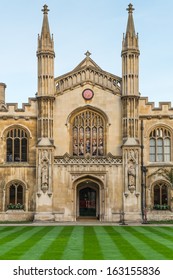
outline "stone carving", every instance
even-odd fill
[[[125,177],[126,190],[127,192],[127,188],[132,194],[135,190],[136,191],[137,180],[138,176],[138,169],[139,157],[139,153],[138,149],[132,148],[134,149],[126,149],[125,154]]]
[[[138,163],[138,150],[130,149],[128,152],[128,161],[132,161],[136,163]]]
[[[71,89],[86,82],[86,81],[90,81],[95,84],[97,84],[105,89],[105,88],[109,90],[114,94],[118,94],[119,95],[121,91],[121,79],[116,76],[107,73],[102,70],[96,69],[92,66],[85,66],[85,68],[79,69],[75,71],[69,75],[65,76],[59,78],[61,79],[56,80],[56,93],[58,94],[62,94],[66,90]]]
[[[42,167],[41,174],[41,189],[44,191],[42,192],[46,192],[47,189],[48,191],[48,168],[47,164],[44,163]]]
[[[109,153],[107,156],[101,157],[80,157],[70,156],[67,152],[65,155],[61,157],[62,156],[55,157],[54,162],[55,164],[64,165],[68,164],[69,165],[73,165],[77,164],[82,165],[80,164],[90,165],[88,164],[96,165],[100,164],[109,165],[117,165],[122,164],[122,158],[120,157],[113,156],[113,155]]]
[[[133,161],[131,159],[128,166],[128,187],[130,191],[130,192],[134,192],[134,191],[136,187],[136,174],[135,165]]]
[[[48,152],[47,150],[43,150],[42,152],[41,165],[41,188],[44,193],[48,190],[49,186],[49,163]]]

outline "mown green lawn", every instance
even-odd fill
[[[173,260],[173,227],[165,226],[137,226],[133,227],[129,226],[0,226],[0,260],[93,260]]]

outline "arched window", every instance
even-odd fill
[[[6,158],[7,162],[25,162],[27,161],[28,147],[28,139],[27,134],[25,130],[20,128],[13,128],[7,132],[6,141]]]
[[[150,135],[150,161],[153,162],[169,162],[171,159],[171,136],[169,130],[168,130],[164,128],[157,128],[151,132]]]
[[[72,133],[73,155],[76,156],[84,156],[88,154],[92,156],[103,156],[105,153],[105,122],[103,117],[98,113],[88,109],[86,110],[81,112],[74,117],[72,124]]]
[[[161,183],[157,183],[154,187],[154,203],[155,207],[157,205],[167,205],[168,207],[168,186],[163,182],[159,182]]]
[[[24,187],[21,183],[16,181],[11,183],[8,189],[7,198],[7,205],[8,209],[13,209],[18,206],[20,208],[18,209],[23,209],[24,205],[24,196],[25,192],[24,191]]]

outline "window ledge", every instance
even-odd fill
[[[23,209],[10,209],[6,210],[6,213],[23,213],[26,211]]]
[[[150,162],[145,166],[150,167],[159,167],[164,165],[165,166],[172,167],[173,166],[173,162]]]
[[[9,167],[14,166],[16,167],[17,166],[29,166],[29,163],[27,162],[4,162],[3,165],[7,166],[11,166]]]

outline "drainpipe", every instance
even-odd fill
[[[144,194],[145,196],[144,187],[144,164],[143,160],[144,154],[143,136],[143,132],[144,128],[143,124],[143,120],[141,120],[141,204],[142,220],[143,223],[144,219],[144,213],[145,201]]]

